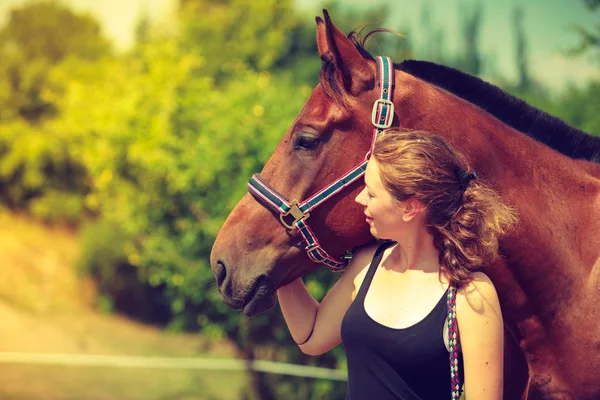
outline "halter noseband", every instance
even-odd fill
[[[259,174],[254,174],[248,184],[249,192],[257,198],[263,205],[279,214],[281,224],[287,229],[291,230],[297,228],[307,244],[305,249],[309,257],[313,262],[327,265],[333,271],[343,271],[350,258],[337,259],[331,256],[324,250],[306,221],[315,208],[338,193],[363,176],[377,136],[385,129],[391,126],[394,114],[393,94],[394,84],[394,74],[393,63],[389,57],[376,57],[378,76],[378,82],[380,89],[380,98],[373,103],[372,122],[374,129],[371,146],[363,161],[343,176],[331,184],[301,203],[297,200],[289,201],[277,191],[262,180]]]

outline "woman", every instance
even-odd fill
[[[475,172],[466,173],[466,163],[440,137],[424,132],[388,130],[377,139],[365,175],[365,187],[355,199],[364,209],[366,220],[374,237],[385,241],[359,249],[340,279],[320,304],[308,293],[301,279],[279,289],[278,296],[283,314],[293,337],[305,353],[313,355],[322,354],[343,342],[348,362],[348,382],[347,399],[449,399],[458,394],[459,384],[452,388],[447,326],[447,303],[452,304],[455,295],[455,310],[460,348],[453,374],[463,382],[467,399],[502,399],[503,324],[496,290],[488,277],[478,270],[498,255],[498,238],[516,219],[494,191],[478,183]]]

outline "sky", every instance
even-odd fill
[[[580,85],[592,77],[600,78],[600,65],[584,56],[574,59],[567,58],[561,52],[577,44],[578,37],[571,28],[577,24],[591,29],[600,24],[600,12],[592,13],[583,6],[583,0],[370,0],[366,6],[364,0],[341,0],[344,5],[358,9],[382,3],[389,4],[390,14],[381,18],[386,22],[381,26],[396,30],[400,27],[409,27],[412,43],[418,44],[426,35],[420,27],[424,5],[430,5],[433,25],[443,27],[447,33],[444,38],[446,47],[457,52],[460,37],[459,10],[471,7],[478,1],[482,2],[484,11],[480,47],[485,57],[496,65],[497,72],[511,80],[517,76],[512,21],[512,13],[516,5],[523,7],[525,32],[530,53],[530,67],[534,76],[544,84],[558,91],[570,85]],[[125,49],[132,43],[134,26],[140,15],[147,13],[155,23],[168,24],[173,18],[176,0],[62,0],[76,10],[90,13],[99,19],[107,36],[115,42],[118,48]],[[326,2],[322,0],[295,0],[296,6],[306,15],[319,15]],[[9,9],[24,4],[28,0],[0,0],[0,24],[5,22]],[[335,15],[330,15],[335,22]]]

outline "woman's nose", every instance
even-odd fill
[[[358,204],[365,205],[364,198],[366,197],[364,196],[366,189],[366,187],[362,189],[360,193],[356,196],[355,200]]]

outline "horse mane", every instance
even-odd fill
[[[452,68],[425,61],[408,60],[398,64],[394,64],[394,68],[400,70],[437,86],[477,106],[500,120],[507,125],[554,149],[571,158],[587,160],[596,163],[600,163],[600,137],[591,135],[568,125],[559,119],[548,114],[505,92],[499,88],[476,77],[462,72]],[[371,34],[388,30],[376,29],[361,37],[361,32],[351,31],[348,37],[364,58],[374,60],[373,56],[363,47]],[[324,68],[321,75],[324,86],[328,86],[326,92],[332,92],[334,98],[338,98],[341,94],[329,64],[326,74]]]
[[[559,119],[550,115],[503,91],[497,87],[478,78],[455,69],[429,62],[411,60],[407,60],[398,65],[397,69],[440,87],[477,106],[513,128],[554,149],[572,158],[585,160],[600,163],[600,137],[591,135],[568,125]]]

